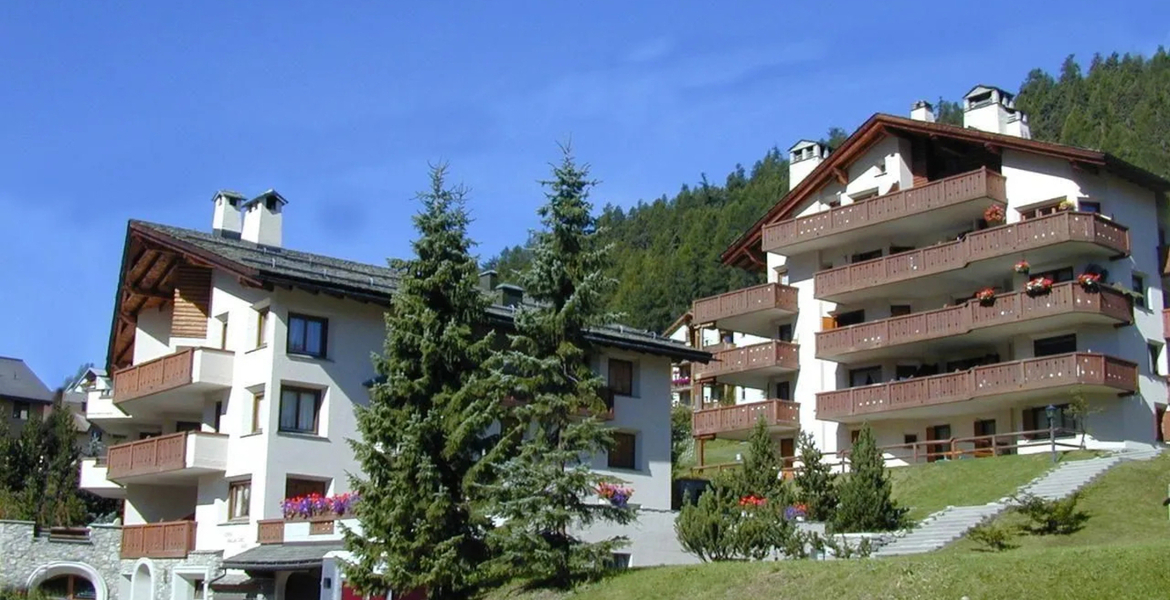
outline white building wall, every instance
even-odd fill
[[[170,305],[164,307],[143,310],[138,314],[135,336],[133,356],[133,363],[137,364],[151,360],[170,353],[170,336],[172,313]]]

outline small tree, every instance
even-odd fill
[[[761,560],[775,553],[788,554],[802,545],[793,541],[797,538],[795,525],[784,517],[785,504],[760,497],[746,497],[741,494],[742,479],[725,473],[717,478],[710,489],[701,495],[697,503],[684,505],[675,521],[675,532],[681,546],[704,562],[714,562],[736,560]]]
[[[802,466],[796,472],[794,480],[797,490],[797,500],[806,506],[806,513],[809,519],[815,521],[827,522],[831,520],[838,503],[836,481],[837,477],[832,471],[831,466],[824,462],[822,453],[817,447],[811,433],[801,432],[798,442],[798,452]]]
[[[887,531],[899,529],[905,524],[906,509],[899,507],[891,498],[891,487],[881,451],[877,447],[871,429],[866,424],[861,430],[851,455],[851,470],[840,487],[840,500],[832,522],[834,530],[838,532]]]
[[[761,415],[748,439],[748,445],[744,457],[743,467],[731,476],[741,495],[765,498],[772,502],[787,506],[791,498],[790,490],[781,477],[781,462],[776,450],[776,445],[771,437],[765,418]]]
[[[0,489],[0,514],[2,518],[35,521],[43,526],[75,526],[84,524],[89,514],[78,486],[80,452],[77,445],[73,417],[64,405],[62,398],[64,390],[59,388],[53,404],[43,420],[34,420],[27,423],[18,437],[0,436],[0,467],[4,484]]]
[[[677,469],[682,456],[687,450],[692,440],[692,423],[693,411],[689,406],[679,405],[672,407],[671,415],[671,457],[672,465]]]

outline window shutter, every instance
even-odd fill
[[[207,334],[207,323],[209,312],[211,285],[211,269],[184,265],[177,268],[174,295],[171,335],[175,337],[196,338],[205,338]]]

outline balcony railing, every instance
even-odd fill
[[[916,187],[841,206],[813,214],[786,220],[767,226],[763,230],[762,247],[764,251],[782,253],[793,246],[842,233],[855,231],[861,228],[925,213],[933,210],[986,198],[1006,205],[1005,177],[984,168],[980,170],[951,177]],[[986,207],[980,206],[975,209],[980,212]]]
[[[125,559],[146,558],[186,558],[189,552],[195,549],[196,524],[193,520],[172,522],[123,526],[122,531],[121,558]]]
[[[116,372],[114,376],[114,402],[119,403],[179,388],[196,383],[204,383],[220,387],[231,386],[232,352],[206,348],[187,348]]]
[[[867,261],[855,263],[819,272],[815,276],[815,296],[820,299],[831,299],[835,296],[867,288],[960,269],[973,262],[1019,254],[1023,252],[1069,242],[1082,242],[1096,245],[1119,255],[1127,255],[1130,249],[1128,229],[1098,214],[1066,211],[970,233],[963,239]]]
[[[1106,286],[1099,286],[1097,291],[1089,291],[1075,281],[1053,285],[1048,295],[1030,296],[1024,292],[1009,292],[996,296],[993,304],[985,305],[974,299],[961,305],[870,322],[816,333],[816,357],[828,358],[911,343],[963,335],[975,330],[1011,324],[1058,315],[1079,314],[1100,315],[1125,324],[1132,323],[1132,308],[1128,298],[1123,294]]]
[[[1162,310],[1162,317],[1164,333],[1164,338],[1170,339],[1170,308]]]
[[[1089,353],[1072,353],[980,366],[969,370],[816,394],[817,417],[822,420],[837,420],[850,417],[877,414],[914,408],[935,406],[976,399],[1081,385],[1109,388],[1128,394],[1137,389],[1137,367],[1134,363],[1105,355]]]
[[[260,544],[278,544],[283,543],[284,539],[285,519],[271,519],[258,521],[257,528],[257,542]]]
[[[783,426],[799,428],[799,403],[783,400],[766,400],[764,401],[730,406],[705,409],[695,411],[692,418],[692,436],[703,437],[738,431],[746,431],[754,428],[761,415],[769,427]]]
[[[208,432],[180,432],[111,446],[107,451],[109,480],[116,480],[182,470],[191,467],[206,470],[222,469],[226,460],[226,450],[227,436]]]
[[[799,345],[787,342],[771,341],[758,344],[719,351],[714,354],[714,358],[710,363],[704,364],[695,363],[692,368],[693,377],[699,380],[708,379],[729,374],[746,372],[761,369],[799,370]]]
[[[797,312],[797,288],[776,283],[767,283],[710,297],[695,300],[692,309],[694,322],[703,324],[719,322],[719,320],[761,311],[776,310],[791,313]]]

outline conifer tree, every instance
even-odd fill
[[[798,442],[798,452],[802,467],[797,470],[794,480],[797,488],[797,500],[805,505],[808,518],[813,521],[826,522],[830,520],[837,505],[836,475],[832,473],[831,467],[823,461],[823,454],[817,447],[811,433],[801,432]]]
[[[491,522],[473,508],[470,495],[484,436],[493,421],[496,402],[486,392],[483,364],[492,353],[490,336],[484,336],[487,300],[478,287],[477,266],[466,231],[469,220],[464,203],[464,189],[446,187],[444,166],[432,167],[430,190],[419,195],[423,210],[412,219],[420,237],[413,242],[414,259],[391,262],[401,275],[385,319],[387,331],[383,355],[373,358],[378,378],[372,389],[369,406],[357,410],[359,438],[351,441],[365,478],[352,478],[363,533],[346,532],[346,546],[356,559],[346,570],[350,583],[362,593],[406,592],[424,587],[431,598],[456,599],[474,596],[482,582],[477,567],[488,558],[484,535]]]
[[[25,425],[19,436],[0,436],[0,472],[3,476],[0,492],[0,518],[34,521],[45,527],[83,525],[89,515],[78,485],[80,453],[76,441],[73,416],[65,407],[62,400],[63,390],[58,388],[52,407],[42,420],[32,420]]]
[[[867,424],[861,430],[852,451],[850,473],[845,477],[840,489],[840,502],[834,515],[833,527],[836,532],[870,532],[895,530],[903,526],[906,509],[899,507],[891,497],[891,487],[881,451],[877,447],[871,430]]]
[[[609,448],[613,442],[605,426],[592,415],[605,409],[601,396],[604,381],[590,367],[597,350],[586,338],[586,330],[613,322],[614,317],[604,309],[613,282],[603,274],[607,248],[600,246],[588,196],[593,185],[586,167],[578,167],[567,147],[562,162],[553,168],[553,180],[545,182],[547,203],[538,210],[544,228],[533,237],[532,261],[520,278],[533,303],[517,311],[510,348],[497,366],[506,393],[525,402],[515,409],[513,424],[502,434],[498,481],[489,487],[490,511],[501,523],[491,535],[495,572],[534,584],[566,587],[579,580],[599,575],[612,557],[612,552],[626,542],[621,537],[587,544],[576,533],[596,521],[627,523],[635,517],[631,508],[599,502],[595,491],[603,479],[589,469],[591,457]]]
[[[736,479],[741,495],[751,495],[767,499],[774,503],[788,504],[789,499],[789,490],[780,476],[781,462],[776,450],[776,445],[769,432],[765,419],[760,416],[749,437],[743,465]]]

